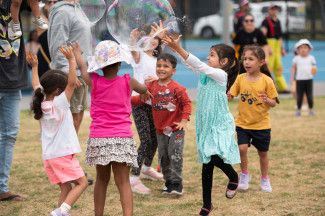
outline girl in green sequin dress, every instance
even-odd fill
[[[163,41],[183,58],[186,65],[200,76],[198,90],[196,117],[196,138],[199,161],[203,164],[202,171],[203,205],[200,211],[199,215],[208,215],[213,208],[211,202],[211,195],[214,166],[218,167],[226,174],[229,179],[226,191],[226,198],[234,198],[238,184],[238,176],[231,164],[236,164],[240,163],[240,157],[235,135],[235,126],[233,117],[229,110],[228,103],[227,92],[236,79],[238,72],[238,63],[235,54],[235,50],[230,46],[223,44],[215,45],[211,47],[209,54],[207,58],[208,64],[204,63],[181,47],[178,42],[179,38],[177,40],[165,34]]]

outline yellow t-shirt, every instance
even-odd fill
[[[235,121],[237,126],[245,129],[258,130],[269,129],[271,128],[269,112],[270,106],[264,103],[259,96],[262,92],[267,94],[268,98],[274,99],[278,97],[278,94],[275,87],[273,80],[269,77],[262,73],[261,77],[256,81],[251,81],[247,79],[247,74],[245,73],[239,75],[230,90],[230,94],[235,97],[239,95],[238,113]]]

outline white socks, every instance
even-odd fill
[[[70,211],[71,207],[71,206],[64,202],[63,202],[60,207],[61,213],[68,213]]]

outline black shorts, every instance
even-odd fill
[[[269,150],[269,146],[271,137],[271,129],[256,130],[244,129],[240,127],[236,127],[238,143],[238,145],[244,144],[248,144],[250,146],[251,144],[255,146],[255,148],[259,151],[266,152]]]

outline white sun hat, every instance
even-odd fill
[[[311,43],[308,39],[300,39],[295,45],[295,50],[296,50],[302,45],[307,45],[311,48],[309,49],[313,49],[313,47]]]
[[[125,62],[129,64],[130,62],[130,56],[126,50],[121,47],[123,46],[121,46],[115,42],[110,40],[104,40],[99,43],[96,47],[94,56],[92,56],[88,57],[88,68],[87,72],[94,72],[107,66],[115,63],[124,61]]]

